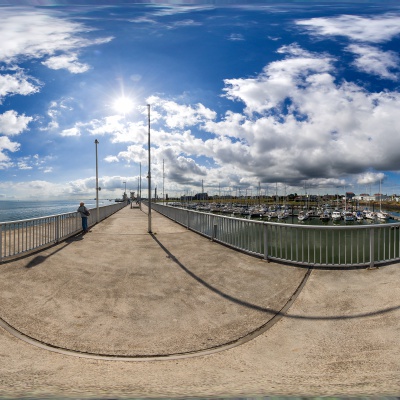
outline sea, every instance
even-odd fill
[[[15,200],[11,201],[7,200],[0,200],[0,222],[6,222],[43,217],[77,211],[80,201],[84,202],[86,207],[90,209],[96,207],[96,200],[92,199],[90,200],[65,200],[43,201],[31,201]],[[103,200],[99,200],[99,207],[112,204],[115,201]]]

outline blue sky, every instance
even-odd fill
[[[178,3],[90,2],[37,0],[8,2],[0,0],[0,188],[0,199],[87,199],[95,196],[95,139],[99,140],[99,184],[102,198],[120,197],[125,189],[137,191],[141,165],[143,190],[147,189],[147,104],[150,104],[152,171],[152,185],[161,197],[163,191],[170,196],[201,192],[202,183],[208,194],[256,193],[259,187],[265,193],[309,193],[320,194],[352,191],[356,193],[377,193],[381,181],[383,194],[400,193],[400,130],[398,117],[400,109],[400,5],[396,1],[322,2],[254,2]]]

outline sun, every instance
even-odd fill
[[[113,109],[117,112],[121,114],[126,114],[130,112],[134,107],[134,102],[130,99],[126,97],[119,97],[114,101],[113,105]]]

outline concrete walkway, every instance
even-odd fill
[[[309,269],[265,262],[212,242],[153,212],[153,235],[147,234],[147,214],[137,208],[127,207],[91,229],[90,233],[76,237],[28,257],[0,265],[0,316],[3,326],[14,331],[0,330],[0,397],[177,397],[294,395],[298,396],[337,395],[400,395],[400,271],[398,263],[373,270],[313,270],[309,276]]]

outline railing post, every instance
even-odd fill
[[[212,228],[211,241],[214,241],[217,235],[217,230],[218,226],[213,220],[212,224]]]
[[[3,226],[4,225],[0,224],[0,263],[2,262],[3,258],[3,242],[2,238]]]
[[[267,228],[268,228],[267,224],[264,223],[263,226],[263,230],[264,248],[264,260],[269,261],[268,258],[268,233]]]
[[[187,208],[186,212],[187,210],[187,229],[189,229],[189,220],[190,218],[189,211]]]
[[[55,236],[55,242],[58,243],[59,241],[60,233],[59,235],[60,229],[60,216],[56,216],[56,225],[55,229],[56,227]]]
[[[375,253],[374,242],[374,228],[371,228],[370,231],[370,263],[368,269],[370,269],[374,268]]]

